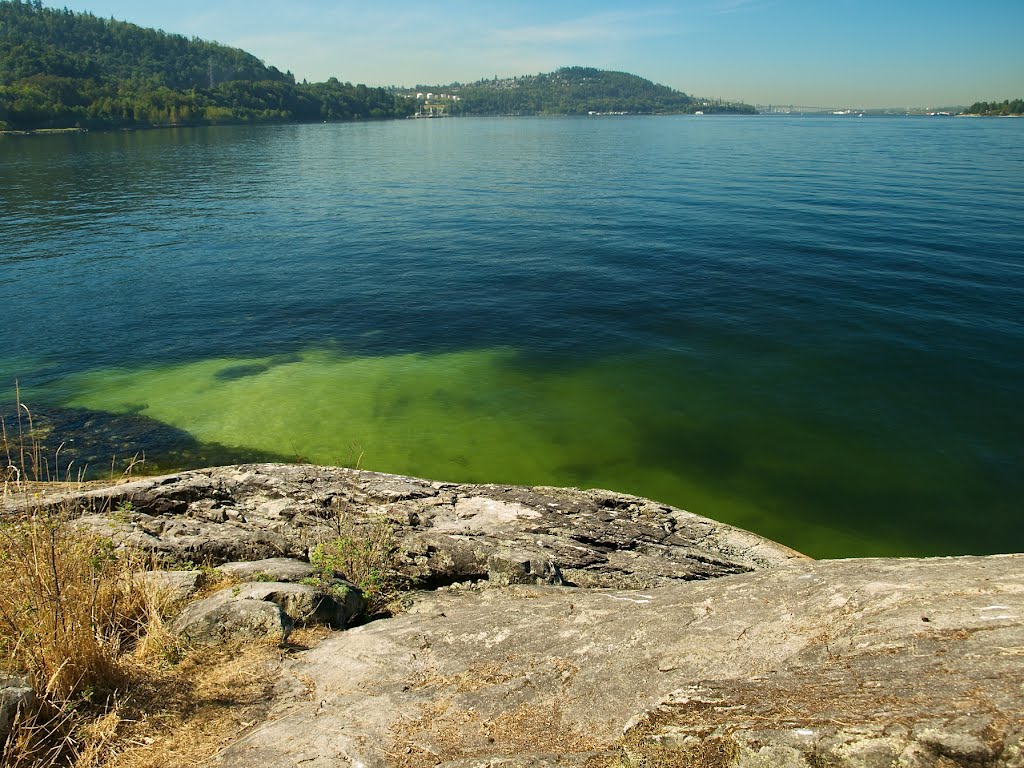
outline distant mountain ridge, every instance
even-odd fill
[[[292,73],[269,66],[245,50],[83,13],[46,8],[40,0],[0,0],[0,130],[55,128],[110,128],[257,122],[305,122],[400,118],[424,111],[425,100],[396,87],[372,88],[331,79],[323,83],[296,83]],[[433,112],[456,115],[629,113],[754,112],[754,107],[694,99],[686,94],[631,74],[570,66],[551,73],[438,87],[449,98]]]

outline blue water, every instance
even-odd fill
[[[462,119],[363,124],[193,129],[0,140],[0,342],[3,382],[19,379],[30,403],[140,414],[236,449],[455,480],[610,487],[651,497],[758,531],[816,556],[1021,551],[1024,545],[1024,248],[1024,121],[923,118],[662,117],[582,119]]]

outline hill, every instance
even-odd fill
[[[297,85],[291,72],[282,72],[240,49],[82,13],[44,8],[40,1],[0,0],[0,128],[22,129],[72,127],[97,128],[260,121],[308,121],[400,117],[412,113],[412,104],[391,89],[369,88],[332,79],[325,83]]]
[[[584,67],[565,67],[554,72],[502,79],[482,80],[469,84],[456,83],[443,86],[418,86],[420,92],[439,92],[451,97],[450,112],[457,115],[539,115],[550,114],[577,115],[593,113],[672,114],[702,112],[726,112],[755,113],[751,105],[726,103],[694,98],[684,93],[632,74]]]

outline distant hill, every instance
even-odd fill
[[[482,80],[469,84],[456,83],[444,86],[419,86],[420,93],[426,90],[454,96],[449,110],[453,114],[476,115],[538,115],[551,114],[574,115],[597,113],[663,114],[667,113],[720,112],[755,113],[751,105],[726,103],[694,98],[684,93],[631,74],[584,67],[566,67],[553,72],[502,79]]]
[[[0,129],[109,128],[254,122],[299,122],[399,118],[425,108],[425,102],[394,88],[371,88],[331,79],[323,83],[296,83],[291,72],[282,72],[240,49],[82,13],[45,8],[39,0],[0,0]],[[443,111],[454,115],[630,113],[754,112],[754,107],[695,99],[686,94],[627,73],[572,67],[545,74],[436,87],[448,96]]]

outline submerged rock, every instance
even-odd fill
[[[288,457],[269,452],[235,448],[215,443],[203,443],[185,431],[138,413],[113,413],[88,409],[43,405],[31,407],[31,435],[27,417],[17,403],[0,403],[0,418],[9,436],[26,433],[25,443],[33,445],[33,455],[41,462],[29,471],[33,476],[19,478],[24,480],[69,481],[110,478],[137,464],[153,472],[178,467],[193,467],[244,461],[281,461]]]

